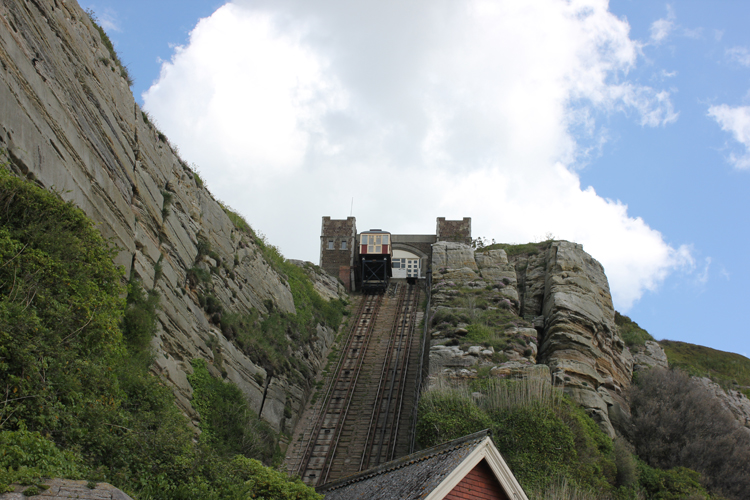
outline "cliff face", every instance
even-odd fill
[[[433,246],[433,336],[430,358],[430,374],[442,372],[455,376],[471,376],[484,366],[497,376],[548,376],[581,404],[610,435],[615,436],[612,421],[622,418],[627,406],[622,393],[630,384],[633,364],[632,357],[617,333],[614,321],[614,311],[606,277],[601,265],[584,251],[580,245],[564,241],[553,241],[535,250],[508,258],[504,250],[474,251],[466,245],[442,242]],[[484,325],[496,325],[488,332]]]
[[[253,236],[237,229],[220,205],[139,108],[96,28],[74,0],[4,0],[0,5],[0,149],[6,150],[13,170],[32,179],[78,205],[121,250],[116,261],[141,281],[146,289],[154,288],[160,292],[159,330],[154,342],[156,357],[155,369],[173,384],[179,404],[188,415],[197,416],[190,404],[191,390],[186,378],[192,358],[205,358],[242,390],[260,415],[278,430],[292,428],[310,389],[308,379],[294,369],[284,374],[269,374],[228,340],[200,305],[199,289],[188,278],[191,269],[203,269],[223,310],[244,314],[257,310],[263,316],[273,309],[287,313],[296,311],[292,295],[284,278],[265,261]],[[319,369],[335,333],[321,326],[311,342],[293,352],[302,366],[314,372]],[[333,298],[342,292],[335,283],[321,281],[315,285]]]

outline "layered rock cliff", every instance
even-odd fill
[[[497,376],[544,376],[561,386],[590,413],[605,431],[614,436],[613,420],[621,419],[628,411],[622,392],[630,385],[633,366],[632,357],[617,333],[609,286],[602,266],[577,244],[564,241],[552,241],[509,258],[503,249],[474,251],[468,246],[456,243],[440,242],[433,246],[433,330],[430,355],[430,372],[435,375],[441,372],[453,376],[472,376],[482,368]]]
[[[285,278],[262,257],[262,243],[250,232],[237,229],[225,210],[135,103],[127,82],[96,27],[74,0],[10,0],[0,3],[0,150],[5,150],[13,170],[32,179],[82,208],[120,251],[116,262],[125,268],[125,276],[135,276],[148,289],[156,289],[161,295],[158,332],[154,341],[156,357],[154,369],[173,385],[180,407],[193,418],[198,418],[190,403],[191,389],[187,379],[192,358],[203,358],[212,363],[216,375],[222,374],[240,387],[256,411],[278,430],[291,429],[309,392],[309,378],[299,372],[319,370],[335,332],[319,324],[310,341],[287,353],[298,361],[283,372],[270,373],[260,361],[249,356],[223,335],[215,314],[208,315],[202,290],[208,287],[221,310],[241,314],[267,315],[271,309],[285,313],[295,313],[294,299]],[[317,286],[331,299],[342,292],[335,282],[317,280]],[[191,273],[206,278],[201,285],[191,278]]]

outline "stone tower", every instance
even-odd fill
[[[464,217],[463,220],[447,220],[443,217],[437,217],[436,240],[439,241],[446,241],[462,243],[469,245],[472,243],[471,228],[471,217]]]
[[[344,220],[333,220],[328,216],[323,216],[322,221],[320,255],[320,267],[333,276],[338,277],[343,283],[347,290],[352,291],[354,283],[354,271],[356,247],[356,217],[349,217]]]

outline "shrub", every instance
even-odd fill
[[[488,325],[474,323],[467,327],[468,334],[465,336],[468,340],[479,343],[483,343],[489,340],[493,333],[493,329],[487,326]]]
[[[615,314],[615,322],[618,327],[618,331],[622,339],[628,347],[644,345],[646,341],[653,341],[654,339],[647,331],[641,328],[627,316],[623,315],[616,311]]]
[[[131,279],[128,285],[127,305],[123,319],[123,332],[125,341],[129,344],[132,352],[140,352],[148,349],[149,342],[156,331],[157,323],[156,311],[160,298],[158,293],[154,290],[144,293],[140,281],[136,279]]]
[[[650,467],[642,462],[638,462],[640,484],[648,497],[658,500],[708,499],[709,495],[701,485],[701,475],[697,472],[684,467],[677,467],[667,470],[662,470]]]
[[[492,421],[489,416],[474,403],[467,391],[458,389],[446,388],[428,390],[420,397],[418,408],[417,439],[422,447],[433,446],[475,432],[492,427]]]
[[[215,449],[222,456],[229,458],[238,454],[263,460],[268,462],[274,457],[276,437],[268,425],[260,420],[256,414],[252,411],[239,388],[233,384],[213,377],[209,373],[206,361],[201,359],[195,359],[192,363],[194,371],[188,378],[193,390],[192,406],[201,414],[200,428],[202,432],[199,440]]]
[[[750,498],[750,473],[746,465],[750,460],[750,436],[726,409],[701,385],[679,370],[669,370],[655,368],[639,375],[636,385],[631,388],[631,404],[635,429],[634,445],[639,456],[644,458],[650,466],[665,469],[677,467],[687,467],[702,473],[710,490],[731,499],[741,499]]]
[[[42,436],[39,432],[32,432],[22,428],[17,431],[0,431],[0,438],[0,492],[1,493],[13,490],[8,486],[12,483],[29,484],[41,482],[42,478],[49,477],[60,477],[81,478],[81,469],[80,458],[71,453],[59,450],[55,444]]]

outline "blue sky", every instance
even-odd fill
[[[750,270],[748,225],[750,173],[750,33],[746,28],[750,7],[747,2],[538,1],[534,2],[456,1],[367,2],[280,0],[191,1],[83,0],[81,6],[95,10],[135,80],[133,93],[189,163],[195,163],[214,195],[238,210],[289,257],[317,261],[320,216],[347,217],[352,204],[359,228],[382,227],[398,233],[433,233],[436,216],[473,218],[474,235],[514,243],[545,239],[546,234],[579,242],[607,268],[616,308],[626,313],[657,338],[681,340],[748,355],[750,336],[743,320]]]

